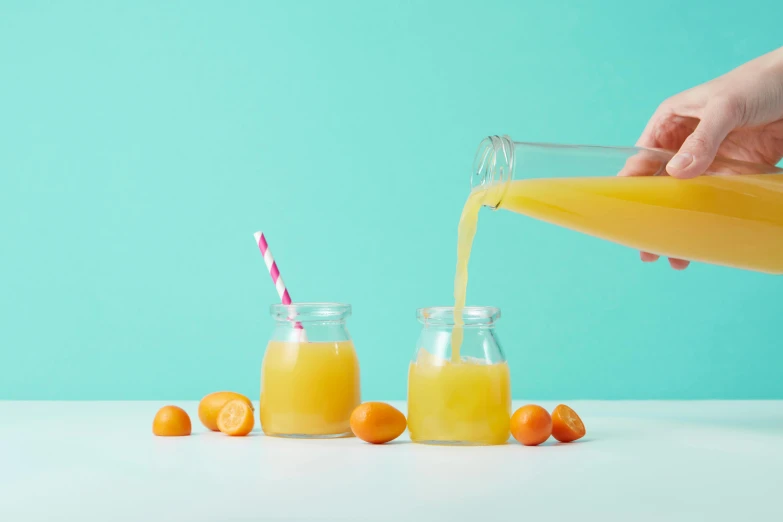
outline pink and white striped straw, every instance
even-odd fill
[[[283,305],[290,305],[292,302],[288,291],[284,283],[280,273],[264,235],[261,231],[254,232],[254,237],[265,262],[267,268],[275,285],[277,291]],[[300,322],[296,322],[294,326],[301,331],[299,336],[302,341],[306,341],[305,333],[303,326]]]

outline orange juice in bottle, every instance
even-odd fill
[[[672,152],[648,149],[547,145],[512,142],[508,137],[492,137],[482,141],[474,166],[474,189],[462,216],[468,218],[466,228],[476,228],[471,208],[481,205],[508,210],[654,254],[774,274],[783,274],[783,170],[773,167],[717,158],[704,176],[686,180],[665,176],[665,166],[672,156]],[[469,252],[469,240],[461,250]]]

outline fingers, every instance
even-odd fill
[[[671,267],[675,270],[683,270],[687,268],[690,263],[689,261],[675,258],[669,258],[669,263]],[[640,257],[643,262],[647,263],[654,262],[658,260],[660,256],[651,253],[645,252],[640,252]]]
[[[675,270],[683,270],[688,267],[690,263],[689,261],[675,258],[669,258],[669,263],[671,267]]]
[[[617,175],[621,177],[648,176],[658,175],[665,172],[666,161],[667,157],[659,152],[651,150],[640,150],[627,159],[624,165],[620,170]],[[652,149],[660,147],[660,143],[658,143],[654,136],[660,124],[668,110],[663,103],[656,111],[648,122],[641,136],[637,141],[636,146],[645,149]]]
[[[726,137],[736,126],[738,122],[737,112],[733,110],[725,103],[713,103],[708,105],[696,128],[684,142],[677,153],[667,164],[667,171],[671,176],[683,179],[689,179],[703,174],[713,162],[721,144]]]
[[[623,167],[617,175],[629,177],[638,176],[653,176],[661,173],[665,173],[666,160],[667,156],[661,154],[655,151],[642,150],[627,159]]]
[[[659,257],[658,255],[646,252],[640,252],[640,255],[641,261],[646,263],[658,261]]]

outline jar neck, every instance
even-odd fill
[[[270,339],[272,342],[295,343],[327,343],[332,345],[351,341],[351,336],[346,326],[345,322],[320,322],[298,323],[302,328],[297,328],[293,322],[277,322],[272,332]]]
[[[463,328],[494,328],[497,321],[501,316],[500,309],[495,307],[466,307],[462,310]],[[417,318],[425,327],[452,328],[456,325],[454,307],[430,307],[417,309]]]
[[[289,305],[277,304],[270,306],[270,312],[273,318],[279,323],[300,323],[306,326],[309,323],[329,323],[344,324],[347,319],[351,315],[352,311],[351,305],[340,303],[293,303]]]
[[[423,325],[417,344],[417,351],[411,362],[429,366],[439,366],[455,361],[455,339],[459,347],[459,361],[476,364],[488,364],[501,363],[506,360],[498,338],[495,326],[500,316],[500,309],[492,307],[464,307],[462,314],[464,324],[461,330],[455,330],[453,307],[432,307],[417,310],[418,319]]]
[[[335,303],[294,303],[290,305],[275,304],[271,306],[270,311],[275,322],[275,326],[271,340],[282,342],[335,343],[350,341],[350,335],[346,326],[346,320],[351,314],[351,306],[347,304]]]

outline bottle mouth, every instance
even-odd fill
[[[462,314],[463,322],[465,327],[485,327],[492,326],[501,316],[501,312],[499,308],[495,307],[488,307],[470,306],[463,308]],[[444,307],[429,307],[417,309],[417,319],[422,323],[426,325],[455,326],[455,311],[454,307]]]
[[[271,305],[270,312],[276,321],[285,322],[295,321],[304,323],[311,322],[324,322],[343,321],[349,317],[352,312],[352,308],[350,304],[338,303],[293,303],[289,305],[279,304]]]
[[[473,170],[470,181],[472,190],[482,189],[486,190],[484,204],[493,208],[497,208],[505,194],[506,189],[513,176],[514,162],[514,144],[509,136],[491,136],[486,138],[480,143],[473,164]]]

